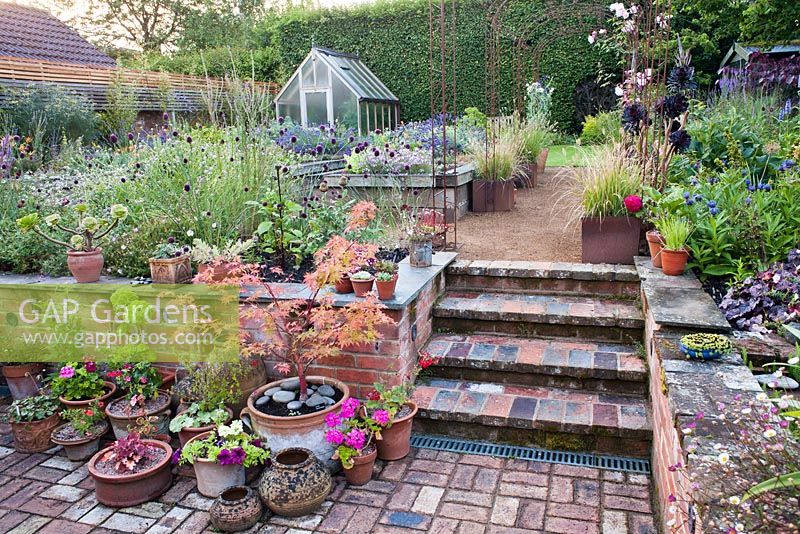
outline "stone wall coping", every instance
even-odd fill
[[[575,263],[563,262],[512,261],[469,260],[457,260],[448,267],[448,274],[524,278],[546,278],[567,279],[591,281],[608,281],[635,282],[639,281],[639,275],[635,266],[628,265]]]
[[[397,188],[395,187],[430,188],[432,184],[433,173],[417,174],[370,174],[366,175],[362,174],[347,173],[348,181],[348,187]],[[442,179],[446,178],[447,187],[454,187],[463,185],[472,181],[474,177],[474,166],[470,163],[457,166],[453,172],[449,172],[445,175],[436,173],[436,187],[442,187]],[[327,177],[333,176],[337,177],[343,174],[339,171],[330,171],[321,175]],[[336,186],[336,180],[332,180],[329,185]]]

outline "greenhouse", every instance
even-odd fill
[[[275,98],[277,115],[290,118],[304,126],[339,123],[362,133],[378,129],[392,129],[397,125],[399,118],[399,100],[356,55],[314,47]]]

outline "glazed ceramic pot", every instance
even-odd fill
[[[662,270],[665,275],[674,276],[679,276],[684,273],[689,256],[688,250],[670,250],[665,248],[661,251],[662,261]]]
[[[377,454],[377,448],[371,445],[369,452],[365,454],[362,453],[360,456],[352,458],[353,466],[349,469],[344,469],[345,478],[349,484],[359,486],[368,483],[372,478],[373,470]]]
[[[85,461],[98,452],[101,438],[108,430],[108,423],[104,423],[102,430],[74,440],[65,440],[55,437],[61,429],[67,427],[69,424],[61,425],[52,431],[50,439],[53,443],[63,446],[68,459],[74,462]]]
[[[178,435],[182,448],[191,440],[198,435],[205,434],[216,428],[217,424],[212,424],[200,427],[185,427],[179,431]],[[231,409],[226,407],[225,409],[228,413],[228,418],[222,423],[227,425],[233,418],[233,413]],[[178,410],[178,414],[185,410]]]
[[[152,282],[156,284],[181,284],[191,281],[192,275],[191,263],[188,255],[183,255],[178,257],[162,259],[150,258],[149,263]]]
[[[75,279],[77,283],[93,283],[99,281],[102,269],[104,264],[104,260],[101,247],[91,251],[67,251],[67,264],[70,271]]]
[[[155,428],[154,434],[168,434],[171,411],[170,403],[171,399],[169,393],[159,390],[159,398],[164,398],[165,402],[157,407],[149,409],[138,408],[129,415],[117,415],[111,411],[111,408],[120,405],[125,405],[129,402],[127,398],[120,398],[109,403],[106,407],[105,411],[111,423],[116,439],[120,439],[126,437],[129,432],[129,428],[140,426],[136,423],[146,417]]]
[[[349,274],[345,273],[342,277],[341,280],[335,283],[334,288],[335,292],[340,294],[344,294],[353,293],[354,289],[351,280],[350,282]]]
[[[31,422],[15,423],[13,422],[9,423],[13,434],[15,451],[23,453],[35,453],[45,451],[53,447],[50,438],[52,432],[60,423],[60,415],[56,413],[42,420]]]
[[[378,292],[378,296],[380,300],[391,300],[394,296],[396,286],[398,278],[398,274],[394,274],[392,280],[388,281],[383,281],[376,279],[375,284]]]
[[[663,247],[663,238],[657,230],[651,230],[646,233],[646,237],[652,262],[653,267],[658,268],[662,268],[662,258],[661,254]]]
[[[329,470],[314,454],[311,450],[302,448],[290,448],[278,451],[273,457],[271,467],[265,470],[259,483],[259,492],[263,501],[270,510],[276,514],[291,517],[303,516],[317,511],[332,490],[332,478]]]
[[[233,486],[242,486],[245,482],[245,468],[241,465],[222,465],[214,461],[199,458],[194,461],[193,465],[197,481],[198,490],[202,495],[212,498],[216,498],[227,488]],[[209,436],[210,432],[206,432],[195,436],[188,441],[201,441]]]
[[[67,409],[84,408],[90,406],[93,402],[97,401],[105,403],[115,394],[117,388],[114,383],[105,380],[104,385],[105,393],[99,397],[93,399],[83,400],[68,400],[62,396],[59,396],[59,400]]]
[[[374,280],[374,277],[370,277],[369,279],[362,280],[350,278],[351,282],[353,286],[354,292],[357,297],[363,297],[367,295],[372,289]]]
[[[269,383],[257,389],[248,397],[247,408],[243,409],[240,415],[240,419],[249,419],[255,433],[266,440],[273,451],[292,448],[301,447],[312,451],[320,461],[329,467],[332,471],[338,469],[339,463],[331,459],[335,449],[334,445],[327,442],[325,435],[329,429],[325,422],[325,417],[332,412],[338,412],[343,402],[349,398],[349,387],[339,380],[320,376],[309,376],[305,378],[308,384],[328,384],[342,392],[343,396],[338,402],[324,409],[314,413],[298,416],[286,417],[267,415],[256,408],[254,403],[266,390],[277,387],[290,378]]]
[[[33,363],[7,364],[2,367],[2,372],[8,386],[13,399],[18,400],[37,395],[41,387],[41,376],[44,371],[44,363]]]
[[[393,421],[390,427],[381,430],[381,439],[376,441],[377,451],[377,455],[381,460],[392,461],[401,459],[408,455],[410,451],[410,441],[413,419],[418,411],[417,405],[410,401],[406,404],[412,409],[411,413]]]
[[[216,529],[225,532],[237,532],[246,530],[254,526],[262,516],[263,506],[260,498],[250,487],[242,485],[226,488],[216,499],[209,511],[211,522]]]
[[[125,474],[106,474],[98,470],[96,465],[105,454],[110,451],[111,447],[106,448],[96,453],[90,460],[87,465],[88,470],[95,484],[95,492],[97,500],[104,505],[112,507],[127,507],[132,506],[155,499],[167,491],[172,482],[172,475],[170,462],[173,451],[169,444],[156,440],[141,440],[150,447],[157,447],[164,451],[163,458],[150,468],[137,473]]]

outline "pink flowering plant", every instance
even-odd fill
[[[108,372],[108,376],[113,379],[118,387],[126,392],[127,397],[130,401],[131,406],[142,406],[147,399],[153,398],[158,396],[158,389],[161,385],[162,379],[154,366],[148,362],[142,361],[142,362],[118,364]]]
[[[420,350],[418,357],[418,361],[411,372],[402,383],[391,387],[381,383],[373,383],[373,390],[367,396],[366,408],[375,422],[382,428],[389,428],[397,416],[405,406],[409,404],[415,388],[414,384],[418,375],[430,367],[439,363],[440,358],[433,356],[428,351]]]
[[[329,429],[326,433],[326,442],[337,446],[332,459],[341,461],[344,468],[349,469],[353,467],[353,458],[360,456],[373,443],[373,439],[380,439],[380,431],[383,425],[379,421],[389,422],[389,414],[381,409],[369,416],[359,400],[351,397],[344,402],[339,412],[330,412],[324,420]]]
[[[269,457],[270,453],[266,443],[259,438],[245,432],[242,420],[234,420],[228,425],[220,425],[203,440],[193,440],[185,445],[185,447],[174,454],[173,459],[182,465],[187,464],[192,464],[199,459],[216,462],[220,465],[240,465],[247,468],[263,464]]]
[[[50,386],[53,394],[70,401],[88,400],[100,397],[105,393],[103,379],[97,370],[97,365],[92,361],[84,363],[69,362],[63,365],[57,373],[53,373],[50,378]]]

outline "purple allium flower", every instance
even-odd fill
[[[382,426],[386,426],[390,420],[389,413],[385,410],[376,410],[373,414],[373,418],[376,422]]]
[[[193,140],[191,136],[187,136],[186,138],[186,142],[190,144],[194,141]]]
[[[277,120],[278,124],[280,124],[282,125],[285,121],[284,117],[280,116],[279,116]]]
[[[164,112],[162,118],[163,116],[163,120],[168,121],[170,117],[168,112]]]
[[[130,132],[127,135],[128,140],[131,141],[134,139],[134,134]]]
[[[290,142],[293,143],[297,143],[297,137],[293,135],[292,137],[291,135]]]
[[[345,438],[344,434],[340,430],[332,429],[327,432],[325,436],[327,442],[338,445],[342,444],[344,442]]]
[[[677,152],[685,152],[689,147],[691,143],[691,137],[689,133],[684,129],[680,129],[670,134],[669,141],[673,146]]]
[[[331,138],[330,140],[330,144],[332,145],[336,145],[337,143],[337,142],[336,138]]]
[[[116,134],[112,133],[109,137],[109,142],[112,144],[116,144],[118,140]]]
[[[191,189],[191,187],[189,183],[184,184],[184,188],[183,186],[185,192],[189,192]]]
[[[173,131],[172,134],[173,137],[176,138],[179,136],[179,132],[175,131]]]
[[[73,367],[69,366],[65,366],[60,369],[59,376],[61,378],[70,378],[74,377],[75,373],[75,369]]]
[[[175,238],[171,236],[167,238],[167,243],[172,244],[175,242]]]

